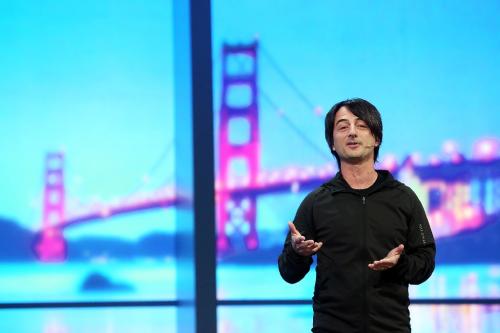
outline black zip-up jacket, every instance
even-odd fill
[[[431,276],[435,263],[435,242],[424,209],[414,192],[404,184],[394,179],[388,171],[378,171],[378,179],[370,188],[363,190],[352,190],[340,174],[311,193],[301,203],[294,220],[295,227],[304,237],[324,244],[317,254],[316,279],[313,301],[314,318],[312,332],[335,332],[342,333],[359,332],[382,333],[410,332],[408,284],[420,284]],[[289,232],[282,252],[278,259],[280,274],[286,282],[295,283],[301,280],[309,270],[313,258],[299,255],[293,250]],[[404,244],[404,251],[395,267],[381,271],[370,270],[368,264],[383,257],[400,244]]]

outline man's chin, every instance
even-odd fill
[[[346,156],[344,159],[345,162],[349,164],[356,165],[363,164],[367,159],[366,157],[357,155],[353,155],[349,156]]]

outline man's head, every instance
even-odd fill
[[[382,140],[383,132],[381,116],[376,107],[366,100],[357,98],[342,101],[334,105],[327,114],[325,118],[325,138],[332,153],[335,157],[340,169],[341,160],[357,163],[368,155],[373,155],[373,163],[377,160],[379,150]]]

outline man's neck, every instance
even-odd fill
[[[368,188],[374,184],[377,179],[378,175],[374,167],[373,163],[354,164],[350,164],[341,162],[341,173],[344,179],[352,189],[364,189]]]

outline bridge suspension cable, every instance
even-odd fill
[[[279,112],[279,108],[277,104],[261,89],[259,89],[259,93],[263,100],[267,102],[273,109],[277,110],[279,116],[285,121],[286,125],[298,135],[306,144],[320,155],[325,161],[331,162],[333,157],[328,154],[326,154],[323,148],[321,148],[314,142],[296,125],[293,122],[284,112]]]
[[[158,158],[153,164],[148,173],[145,174],[146,177],[149,177],[155,174],[158,170],[163,164],[168,157],[172,150],[174,146],[174,140],[169,141]],[[133,195],[142,189],[147,184],[143,181],[132,189],[127,196],[129,197]],[[165,180],[161,182],[161,186],[162,185],[170,184],[174,177],[173,171],[171,172],[165,177]]]
[[[271,66],[281,77],[289,86],[296,94],[301,101],[310,109],[313,110],[317,108],[317,107],[298,87],[292,80],[278,64],[271,55],[261,43],[260,45],[260,51],[262,55],[266,58]]]
[[[278,114],[284,120],[288,127],[294,131],[307,145],[315,151],[326,161],[330,162],[332,158],[329,154],[325,153],[324,149],[311,140],[309,136],[296,125],[293,122],[286,114],[282,112],[280,114],[278,105],[273,101],[269,95],[264,92],[260,87],[259,89],[259,93],[262,97],[273,109],[277,110]],[[265,57],[270,65],[294,92],[298,98],[302,101],[307,108],[313,110],[317,108],[314,104],[298,87],[286,73],[278,64],[278,63],[262,44],[259,44],[259,52]]]

